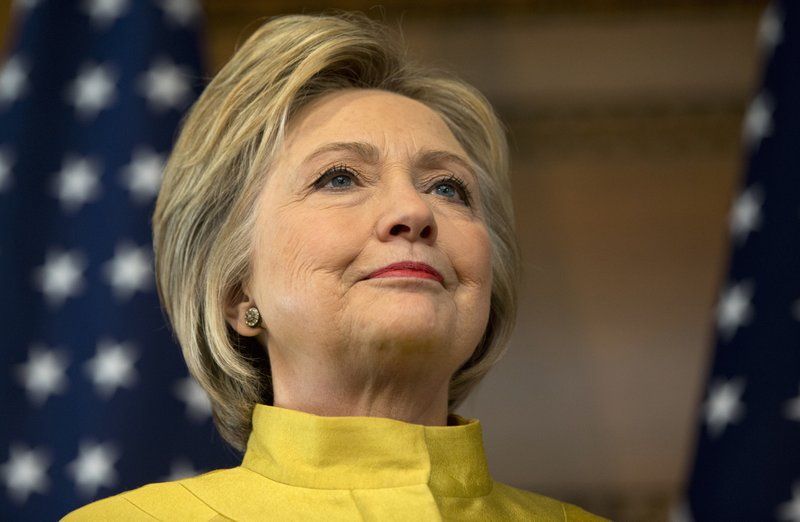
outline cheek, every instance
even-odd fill
[[[272,313],[298,313],[322,306],[324,298],[338,296],[341,292],[342,274],[359,252],[358,246],[354,244],[353,222],[341,223],[331,219],[325,219],[294,209],[276,215],[270,223],[269,233],[262,234],[257,241],[258,247],[253,259],[255,282],[262,300],[271,304]]]
[[[301,294],[300,289],[304,287],[312,269],[308,253],[301,238],[295,235],[276,234],[262,240],[263,248],[261,249],[262,255],[254,259],[254,264],[259,267],[257,281],[262,299],[271,304],[274,309],[268,311],[273,315],[280,308],[294,308],[294,302]]]
[[[490,311],[492,283],[492,250],[488,230],[482,222],[470,221],[452,221],[441,224],[439,237],[441,246],[448,256],[457,278],[457,284],[454,296],[457,313],[457,336],[464,348],[471,351],[477,344],[483,334]]]
[[[459,278],[459,291],[456,296],[459,309],[459,316],[460,330],[464,337],[465,345],[469,352],[476,346],[483,334],[489,317],[491,302],[492,280],[492,256],[491,243],[488,231],[484,225],[476,226],[472,229],[458,236],[458,246],[453,263]]]
[[[447,249],[459,279],[460,284],[466,288],[476,292],[490,294],[492,279],[492,251],[490,238],[488,230],[482,223],[470,223],[469,225],[455,226],[449,231],[445,232],[449,245]]]
[[[488,230],[484,227],[476,248],[476,251],[481,253],[476,256],[477,271],[481,274],[480,277],[483,283],[486,288],[487,294],[491,294],[492,278],[492,247],[490,237]]]
[[[481,236],[479,249],[482,253],[476,261],[478,265],[477,270],[480,274],[481,300],[482,311],[481,314],[484,319],[484,324],[488,321],[490,310],[492,289],[493,285],[492,246],[490,236],[488,230],[484,227],[483,235]],[[483,335],[483,331],[481,331],[481,336]]]

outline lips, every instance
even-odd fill
[[[369,274],[368,279],[395,277],[429,279],[437,281],[443,285],[444,279],[440,273],[432,267],[424,263],[408,261],[402,262],[394,263],[381,268]]]

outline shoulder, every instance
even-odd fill
[[[547,520],[573,522],[602,522],[607,519],[592,514],[576,506],[541,495],[519,489],[503,484],[495,482],[491,496],[495,498],[507,513],[507,520],[525,520],[529,516],[535,514],[537,520]]]
[[[235,474],[237,468],[214,471],[190,479],[168,482],[151,484],[91,503],[68,514],[61,520],[64,522],[103,521],[103,520],[124,521],[187,520],[197,521],[210,520],[227,520],[192,492],[190,484],[200,481],[209,482],[224,481],[230,475]]]

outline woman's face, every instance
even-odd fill
[[[322,97],[299,112],[290,125],[284,142],[258,199],[251,278],[245,289],[264,317],[266,341],[273,364],[291,367],[295,371],[321,364],[339,366],[345,372],[410,369],[439,374],[446,380],[472,354],[485,329],[489,314],[491,283],[490,240],[482,215],[477,181],[464,151],[440,117],[428,107],[409,98],[377,90],[344,90]]]

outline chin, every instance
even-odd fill
[[[453,299],[451,294],[440,287],[436,288],[430,285],[427,290],[418,291],[396,288],[370,288],[366,291],[350,295],[345,307],[334,317],[345,329],[339,333],[349,340],[347,344],[353,343],[366,347],[373,347],[386,355],[393,353],[410,355],[414,353],[424,355],[429,359],[433,355],[466,359],[480,340],[483,329],[472,331],[479,322],[485,325],[485,321],[466,321],[462,315],[473,315],[475,310],[462,311]]]
[[[366,343],[390,346],[402,346],[410,349],[426,351],[435,350],[441,350],[443,346],[451,340],[449,321],[439,320],[429,307],[420,306],[415,309],[397,309],[390,311],[383,311],[377,307],[372,311],[376,314],[362,325],[360,333],[364,335]]]
[[[365,300],[358,305],[367,320],[374,324],[384,324],[388,328],[420,330],[424,331],[437,329],[450,323],[454,324],[458,313],[455,304],[449,294],[445,292],[413,291],[392,290],[383,290],[377,294],[367,295]]]

